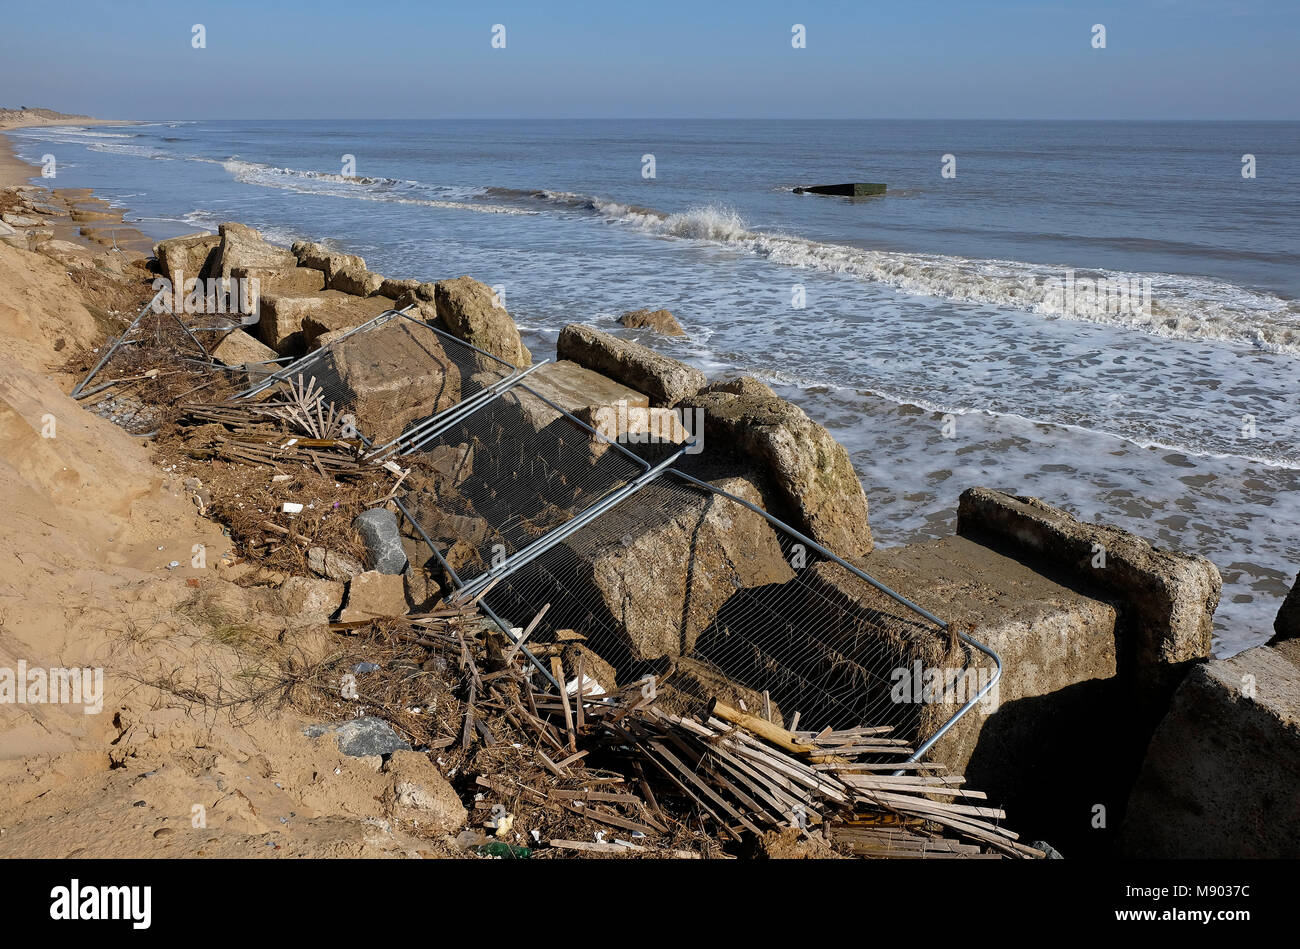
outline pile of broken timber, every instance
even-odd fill
[[[1042,857],[1041,852],[1018,842],[1018,835],[994,822],[1006,819],[1004,811],[981,804],[986,794],[963,788],[963,777],[938,774],[942,765],[908,761],[913,752],[904,740],[889,737],[890,726],[793,732],[715,701],[700,715],[675,715],[658,707],[637,684],[613,696],[578,695],[577,683],[585,681],[581,671],[564,691],[531,693],[528,700],[535,718],[541,711],[562,717],[564,733],[553,730],[545,738],[557,746],[567,737],[567,749],[579,757],[578,738],[623,758],[635,758],[638,773],[655,779],[641,782],[648,803],[657,810],[657,800],[670,796],[685,800],[713,819],[722,831],[735,839],[794,826],[810,833],[817,828],[866,856],[982,856],[988,853],[1018,858]]]
[[[808,831],[820,824],[830,838],[843,842],[865,855],[918,856],[981,856],[986,847],[1009,857],[1040,857],[1042,853],[1017,842],[1016,834],[992,822],[1006,819],[1003,811],[967,801],[983,801],[984,793],[962,788],[962,777],[937,775],[940,765],[906,762],[912,751],[903,740],[888,737],[890,727],[867,727],[821,732],[787,732],[771,723],[715,702],[702,717],[672,715],[652,706],[638,716],[601,721],[613,737],[637,747],[656,769],[736,837],[741,829],[757,834],[769,829],[794,826]],[[941,831],[965,837],[972,843],[958,844],[941,836]],[[878,833],[888,831],[889,848]]]
[[[205,433],[206,437],[192,440],[187,449],[191,455],[202,458],[220,458],[232,462],[273,467],[298,464],[318,471],[323,476],[334,480],[373,475],[375,466],[362,460],[361,453],[367,448],[358,438],[316,437],[288,432],[281,404],[272,404],[232,401],[216,403],[186,403],[181,406],[186,422],[202,424],[218,423],[226,428],[228,434],[216,435]],[[404,470],[390,460],[381,466],[400,479],[404,476]]]

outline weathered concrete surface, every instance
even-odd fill
[[[989,793],[990,803],[1005,805],[1017,831],[1047,839],[1069,856],[1107,852],[1111,834],[1090,828],[1091,806],[1105,804],[1116,827],[1149,733],[1134,734],[1127,712],[1126,691],[1118,675],[1115,607],[1059,584],[1014,559],[962,537],[875,551],[861,563],[869,574],[998,653],[1005,671],[990,696],[977,703],[926,755],[967,778],[968,785]],[[961,668],[967,650],[937,650],[934,634],[919,634],[900,657],[904,666]],[[918,707],[921,732],[930,735],[975,693],[966,689],[946,697],[957,701],[925,702],[925,695],[900,693],[909,702],[921,697]],[[854,593],[866,599],[865,584],[855,580]],[[977,668],[991,669],[991,662],[980,657]]]
[[[334,581],[344,582],[365,571],[365,566],[349,555],[318,546],[308,548],[307,556],[309,569],[321,576]]]
[[[301,241],[293,243],[291,250],[299,266],[323,271],[326,283],[341,269],[351,267],[366,270],[365,261],[360,256],[346,254],[334,251],[319,243]]]
[[[317,295],[322,304],[304,312],[301,327],[304,346],[309,351],[315,348],[324,334],[347,330],[366,322],[391,308],[394,301],[381,295],[363,297],[338,290],[329,290]]]
[[[343,383],[354,395],[355,413],[365,435],[381,443],[400,435],[409,424],[452,406],[461,400],[461,367],[443,349],[431,331],[405,320],[391,320],[377,327],[336,342],[332,349],[332,363]],[[369,303],[382,298],[372,297],[362,301]]]
[[[324,290],[324,276],[322,271],[294,266],[277,270],[259,270],[242,267],[234,267],[231,271],[231,278],[249,280],[254,279],[258,281],[257,289],[259,293],[299,294],[319,292]]]
[[[1119,846],[1124,856],[1146,858],[1300,858],[1300,640],[1287,640],[1275,646],[1255,647],[1229,659],[1195,665],[1177,691],[1172,706],[1154,736],[1129,804]]]
[[[256,274],[285,270],[295,267],[297,262],[293,254],[264,240],[258,231],[245,225],[234,222],[227,222],[219,225],[220,242],[212,268],[214,276],[232,277],[235,269]]]
[[[258,337],[280,355],[297,355],[314,348],[321,337],[328,333],[349,329],[367,321],[390,307],[393,301],[379,296],[363,298],[332,290],[316,293],[296,293],[262,292],[260,299],[260,315],[255,330]]]
[[[736,384],[750,394],[741,394],[716,387],[682,399],[680,408],[702,410],[704,425],[703,451],[711,457],[730,452],[762,467],[781,500],[779,513],[797,528],[841,556],[854,557],[872,550],[867,499],[848,453],[823,426],[811,420],[798,406],[755,389],[755,385]]]
[[[402,574],[383,574],[373,569],[353,576],[347,585],[347,601],[339,616],[340,622],[351,622],[404,615],[408,611]]]
[[[1132,662],[1134,681],[1149,714],[1160,715],[1190,664],[1210,655],[1213,617],[1223,584],[1217,568],[1203,556],[1166,552],[1128,531],[1104,525],[1085,523],[1037,499],[1017,497],[985,488],[971,488],[960,496],[958,516],[958,532],[1025,558],[1032,565],[1116,602],[1127,633],[1121,639],[1121,663]]]
[[[175,284],[181,274],[184,279],[205,278],[213,274],[213,269],[221,239],[219,235],[203,233],[168,239],[155,244],[154,251],[161,273]]]
[[[531,374],[526,381],[527,385],[541,395],[574,414],[587,407],[615,406],[621,402],[637,407],[649,407],[649,399],[645,394],[568,360],[560,360],[543,366]]]
[[[466,275],[455,279],[440,281],[435,286],[435,304],[438,317],[452,334],[484,351],[517,367],[528,367],[532,361],[531,355],[521,340],[517,327],[491,288]]]
[[[378,293],[384,282],[382,275],[354,265],[339,267],[328,279],[328,288],[357,296],[367,297]]]
[[[557,343],[558,359],[569,360],[643,393],[657,406],[671,406],[704,388],[706,380],[702,372],[679,361],[658,353],[649,348],[579,324],[570,324],[562,330]]]
[[[1275,619],[1274,626],[1275,633],[1268,645],[1273,645],[1283,640],[1300,638],[1300,576],[1298,576]]]
[[[776,534],[763,517],[727,499],[660,486],[648,488],[603,516],[599,531],[582,533],[561,545],[567,553],[564,574],[572,570],[573,601],[601,617],[601,621],[583,627],[591,647],[621,670],[628,664],[689,653],[728,599],[738,590],[782,583],[795,576],[783,555]],[[720,480],[717,486],[757,504],[762,500],[751,484],[737,477]],[[611,631],[617,642],[603,642],[601,629]]]
[[[671,312],[665,309],[651,311],[646,308],[627,312],[618,318],[618,322],[625,327],[636,329],[649,329],[667,336],[685,336],[686,334],[680,324]]]
[[[240,366],[248,363],[263,362],[277,358],[277,353],[269,347],[241,330],[233,330],[221,338],[220,342],[211,350],[211,354],[227,366]]]

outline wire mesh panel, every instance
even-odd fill
[[[134,434],[146,434],[156,428],[165,413],[157,407],[167,405],[175,388],[171,383],[186,372],[211,365],[208,352],[186,320],[173,314],[167,303],[166,295],[160,292],[141,309],[133,321],[117,337],[107,337],[98,361],[70,393],[87,409],[114,422]],[[183,382],[179,389],[186,392],[191,386]]]
[[[593,430],[521,382],[490,403],[459,420],[402,460],[411,470],[405,480],[404,502],[411,516],[435,544],[462,584],[472,581],[644,474],[649,466],[617,445],[599,439]]]
[[[400,311],[389,311],[325,344],[241,394],[247,397],[280,403],[291,413],[297,403],[308,414],[331,418],[342,428],[349,427],[376,445],[400,448],[405,439],[413,439],[431,420],[516,375],[515,367]]]
[[[551,605],[529,640],[569,651],[566,667],[572,676],[576,655],[583,654],[586,673],[608,690],[654,674],[661,702],[685,710],[714,698],[785,722],[798,711],[802,728],[893,725],[898,739],[921,740],[921,705],[900,699],[899,680],[919,661],[927,668],[969,665],[974,660],[963,644],[948,639],[938,626],[874,588],[834,560],[823,556],[792,534],[734,500],[667,477],[653,483],[501,581],[486,594],[486,603],[510,624],[524,626],[546,603]],[[744,497],[745,483],[732,478],[725,486]]]

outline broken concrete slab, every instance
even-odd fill
[[[1300,646],[1300,640],[1287,640],[1275,646],[1259,646],[1228,659],[1214,660],[1194,666],[1176,692],[1172,705],[1153,737],[1127,809],[1120,840],[1121,854],[1139,858],[1294,859],[1300,856]]]
[[[452,334],[484,351],[517,367],[526,367],[532,364],[531,355],[521,340],[517,327],[492,289],[468,276],[463,276],[452,280],[439,281],[435,286],[435,300],[437,316]]]
[[[1105,525],[1080,522],[1067,512],[1031,497],[1018,497],[987,488],[972,488],[960,495],[957,532],[1026,559],[1032,566],[1114,600],[1121,609],[1121,621],[1132,627],[1132,635],[1123,637],[1121,661],[1131,655],[1135,686],[1146,701],[1148,713],[1159,716],[1191,663],[1210,655],[1214,613],[1223,584],[1217,568],[1203,556],[1163,551],[1131,532]]]
[[[347,584],[347,602],[339,616],[339,621],[346,623],[401,616],[408,611],[402,574],[384,574],[372,569],[353,577]]]
[[[154,245],[154,251],[160,272],[175,285],[180,277],[186,280],[193,278],[203,279],[213,275],[221,239],[218,234],[200,233],[163,240]]]
[[[307,352],[317,347],[321,337],[331,333],[337,333],[360,325],[393,307],[394,301],[381,295],[364,297],[334,289],[316,295],[321,301],[321,306],[311,308],[303,312],[301,326],[303,343]]]
[[[557,345],[558,359],[569,360],[643,393],[657,406],[672,406],[705,387],[707,380],[701,371],[637,343],[625,340],[580,324],[569,324],[561,331]]]
[[[593,609],[600,604],[609,619],[599,626],[614,630],[619,642],[590,644],[615,665],[689,654],[736,590],[783,583],[794,577],[773,528],[762,516],[727,499],[689,490],[656,485],[643,491],[604,515],[599,532],[562,544],[573,561],[572,595]],[[740,478],[726,478],[716,486],[758,505],[762,499],[750,483]],[[664,557],[666,550],[685,551],[684,556]]]
[[[308,548],[307,556],[309,569],[330,580],[344,582],[365,571],[365,566],[351,556],[319,546]]]
[[[211,355],[226,365],[231,367],[254,363],[271,361],[277,358],[277,353],[269,347],[241,330],[233,330],[222,337],[221,341],[211,351]]]
[[[441,342],[431,330],[403,319],[393,319],[355,336],[336,340],[331,347],[331,360],[340,380],[354,396],[353,412],[362,423],[365,435],[380,444],[398,436],[412,423],[455,405],[462,399],[462,365],[447,353]],[[359,301],[371,305],[381,297],[371,297]]]
[[[410,812],[407,816],[417,820],[423,828],[436,833],[451,833],[463,827],[468,819],[468,813],[451,785],[425,753],[397,749],[384,764],[382,772],[393,775],[393,802],[399,813],[403,810]]]
[[[241,269],[247,272],[279,271],[295,267],[297,261],[292,253],[265,240],[257,230],[236,222],[226,222],[219,225],[220,242],[212,268],[213,276],[232,277],[234,269]]]
[[[343,599],[344,589],[341,583],[304,577],[288,577],[279,589],[278,594],[285,615],[302,624],[326,624],[338,611]]]
[[[1017,828],[1057,842],[1063,852],[1082,855],[1107,853],[1150,733],[1135,725],[1128,687],[1120,677],[1116,637],[1117,611],[1113,604],[1079,592],[994,549],[961,536],[873,551],[860,565],[872,576],[996,652],[1002,659],[1003,677],[926,753],[1017,814]],[[992,661],[964,647],[954,651],[945,646],[945,634],[924,631],[895,656],[896,665],[885,675],[902,687],[896,699],[917,711],[916,724],[921,735],[930,736],[992,677]],[[936,682],[949,677],[954,687],[949,694],[928,695],[914,684],[918,660],[922,677],[934,669]],[[1095,804],[1104,804],[1113,818],[1109,831],[1094,829],[1087,818]],[[1092,771],[1098,779],[1081,784],[1076,779],[1082,763],[1099,762]],[[873,596],[860,580],[846,584],[855,597]],[[881,607],[906,618],[903,607]]]
[[[346,265],[334,270],[328,281],[328,288],[356,296],[367,297],[378,293],[384,282],[382,275],[354,265]]]
[[[703,412],[704,449],[712,458],[725,451],[749,462],[759,461],[778,495],[783,510],[775,511],[803,533],[841,556],[854,557],[872,550],[867,498],[847,451],[825,428],[809,418],[797,405],[763,393],[755,385],[742,385],[749,394],[741,395],[717,386],[683,399],[678,407]]]
[[[257,280],[258,293],[284,294],[289,295],[315,293],[325,289],[324,276],[322,271],[295,266],[277,270],[252,269],[245,267],[234,267],[231,271],[231,278],[237,280]]]
[[[338,271],[351,266],[365,271],[366,267],[363,257],[334,251],[319,243],[300,241],[292,244],[291,251],[299,266],[323,271],[327,283]]]

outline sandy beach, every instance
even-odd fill
[[[0,133],[17,128],[72,125],[81,126],[95,126],[133,124],[129,121],[102,119],[85,116],[57,113],[40,109],[18,110],[0,110]],[[34,166],[17,158],[14,153],[12,141],[6,136],[0,136],[0,187],[10,187],[31,183],[30,179],[39,175],[39,166]]]

